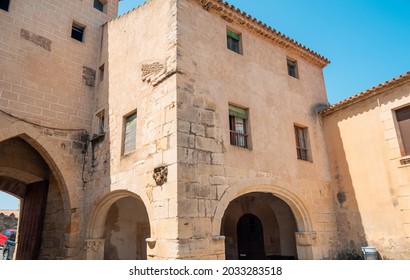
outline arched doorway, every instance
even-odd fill
[[[37,150],[22,138],[15,137],[10,139],[0,142],[0,189],[19,198],[21,205],[21,210],[18,225],[18,243],[15,255],[16,259],[30,260],[37,259],[54,259],[65,257],[64,244],[64,240],[60,233],[64,232],[64,211],[62,198],[59,185],[55,174],[50,170],[49,166]]]
[[[105,229],[104,234],[105,240],[104,255],[104,259],[109,260],[147,260],[147,254],[146,239],[150,237],[150,229],[148,217],[144,204],[140,201],[131,197],[126,197],[118,200],[109,209],[105,223]]]
[[[295,235],[297,231],[297,227],[295,218],[288,204],[281,199],[269,193],[252,192],[241,196],[230,202],[223,216],[221,230],[221,235],[225,235],[225,253],[226,259],[297,259],[297,253]]]
[[[147,260],[147,244],[146,239],[151,236],[151,231],[148,212],[144,202],[137,194],[126,190],[118,190],[105,195],[93,209],[88,227],[86,243],[86,259],[126,260]]]

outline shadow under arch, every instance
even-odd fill
[[[85,243],[85,258],[101,260],[104,259],[147,259],[147,240],[151,235],[151,219],[152,215],[147,198],[137,193],[124,189],[109,192],[100,198],[97,203],[92,209],[87,228]],[[123,247],[125,239],[128,247]],[[134,235],[135,239],[128,239]]]
[[[35,139],[27,133],[5,136],[0,131],[0,135],[3,136],[0,140],[1,153],[0,174],[0,189],[21,199],[18,240],[18,245],[16,249],[16,258],[28,260],[34,259],[63,258],[67,257],[67,252],[64,248],[67,239],[56,238],[57,234],[50,234],[50,232],[64,231],[70,223],[70,200],[65,178],[61,170],[62,166],[55,162],[53,158],[58,156],[47,148],[51,146],[50,141],[41,143],[44,138],[39,137]],[[49,248],[50,243],[58,244],[58,249]],[[42,242],[46,231],[48,242]]]
[[[79,207],[77,188],[72,188],[68,191],[67,181],[69,181],[68,178],[76,178],[79,176],[72,169],[62,168],[67,165],[67,159],[63,157],[61,150],[59,150],[58,140],[56,138],[56,142],[50,141],[50,137],[40,132],[36,128],[26,125],[17,123],[12,125],[14,129],[6,128],[0,130],[0,143],[13,138],[19,138],[23,140],[33,148],[41,157],[44,160],[57,183],[62,197],[64,209],[71,209]],[[10,133],[11,130],[15,133]]]
[[[138,194],[124,189],[122,190],[117,190],[110,192],[106,194],[101,198],[99,200],[92,210],[88,224],[86,238],[89,239],[99,239],[103,238],[104,232],[104,226],[107,215],[110,208],[115,202],[122,198],[129,197],[134,198],[140,201],[144,204],[149,219],[151,222],[151,214],[148,207],[147,208],[148,203]]]
[[[313,231],[312,221],[308,211],[302,200],[295,194],[287,189],[285,184],[282,184],[272,179],[264,178],[262,179],[250,179],[241,181],[230,186],[223,194],[218,205],[215,210],[214,215],[212,233],[215,236],[220,235],[223,216],[230,202],[243,195],[255,192],[264,193],[269,193],[279,198],[288,204],[295,218],[298,232],[309,232]]]

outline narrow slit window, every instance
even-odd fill
[[[97,119],[98,127],[98,131],[97,131],[99,135],[104,135],[106,130],[105,129],[105,110],[102,110],[96,115]]]
[[[76,23],[74,23],[73,22],[72,27],[71,37],[76,40],[82,42],[84,41],[84,37],[85,27],[80,25]]]
[[[104,64],[102,64],[99,68],[99,80],[100,82],[104,80]]]
[[[9,8],[10,0],[0,0],[0,9],[8,12],[9,10]]]

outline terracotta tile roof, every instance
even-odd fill
[[[336,111],[373,96],[383,92],[388,89],[393,87],[410,81],[410,71],[406,73],[387,81],[366,90],[348,98],[330,106],[320,112],[322,116],[330,114]]]
[[[261,37],[269,40],[283,48],[291,50],[300,56],[322,67],[324,67],[331,62],[330,60],[299,43],[293,39],[283,34],[232,5],[222,0],[190,0],[202,6],[205,10],[218,15],[225,20],[231,23],[234,23]]]

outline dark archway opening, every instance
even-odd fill
[[[264,239],[262,223],[258,217],[252,214],[244,214],[239,220],[237,224],[238,255],[239,259],[258,260],[265,258],[265,254]]]
[[[226,259],[236,260],[237,259],[297,259],[297,254],[295,234],[297,231],[296,221],[292,211],[286,202],[270,193],[253,192],[241,196],[230,202],[223,216],[221,228],[221,235],[225,235],[225,253]]]

